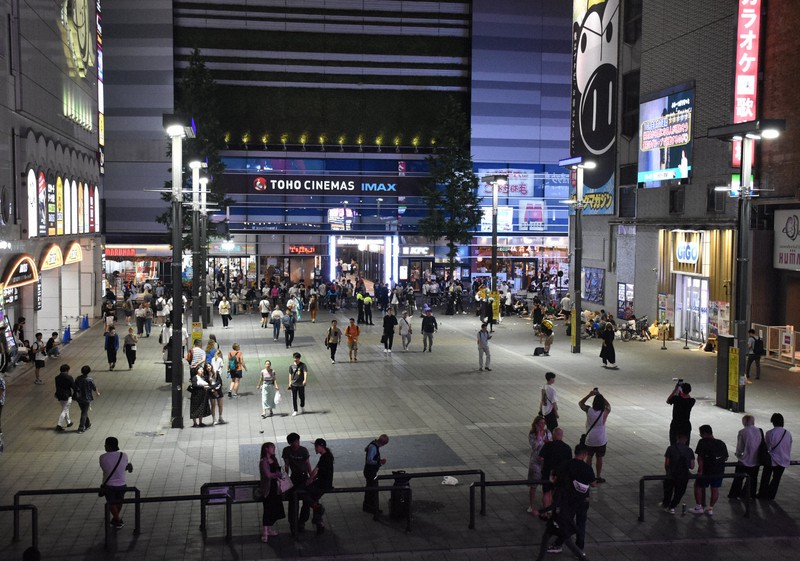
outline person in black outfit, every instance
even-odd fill
[[[323,534],[325,527],[321,517],[325,511],[319,501],[326,491],[333,487],[334,463],[334,458],[324,439],[318,437],[314,444],[316,453],[320,455],[317,465],[311,473],[306,486],[308,500],[304,502],[300,513],[299,528],[303,527],[309,516],[309,510],[313,510],[312,523],[317,527],[317,534]]]
[[[398,324],[398,321],[396,317],[393,313],[391,307],[387,307],[386,314],[383,319],[383,334],[382,338],[384,345],[384,353],[392,353],[393,338],[395,328]]]
[[[691,410],[697,401],[689,395],[692,389],[691,384],[679,380],[667,399],[667,403],[672,406],[672,419],[669,431],[669,439],[670,445],[675,445],[677,441],[677,434],[685,434],[687,438],[686,446],[690,446],[690,436],[692,428],[690,418]]]
[[[539,456],[542,463],[542,478],[548,480],[563,465],[572,459],[572,449],[563,440],[563,429],[559,428],[555,428],[552,432],[552,440],[545,443],[539,453]],[[549,507],[552,503],[552,495],[554,487],[552,483],[546,483],[542,485],[542,502],[544,507]]]
[[[300,445],[300,436],[294,432],[287,435],[287,442],[289,445],[284,448],[282,452],[282,459],[284,460],[285,470],[288,473],[293,484],[292,488],[285,494],[285,498],[289,501],[289,520],[290,528],[294,531],[297,518],[297,513],[295,504],[292,494],[304,488],[308,480],[311,470],[308,449]],[[303,531],[303,523],[297,524],[297,531]]]
[[[669,447],[665,453],[665,473],[672,478],[663,481],[663,494],[662,507],[671,514],[675,514],[675,508],[680,502],[687,488],[690,472],[695,467],[695,459],[693,451],[688,446],[688,435],[679,432],[676,436],[677,442]]]
[[[370,442],[365,449],[365,463],[363,472],[366,482],[366,487],[378,487],[378,483],[376,479],[379,469],[386,463],[386,459],[381,457],[380,448],[389,442],[389,438],[386,434],[382,434],[376,439]],[[362,508],[363,511],[378,515],[382,512],[379,508],[379,493],[375,491],[366,491],[364,497]]]
[[[100,392],[97,389],[93,379],[88,376],[92,369],[88,365],[84,365],[81,369],[81,373],[75,381],[75,398],[78,403],[81,412],[78,433],[83,433],[92,426],[88,415],[93,398],[93,392],[100,396]]]
[[[262,495],[263,510],[262,523],[263,527],[261,541],[267,544],[269,536],[274,536],[279,533],[272,528],[279,519],[285,518],[285,514],[282,497],[278,487],[278,480],[281,476],[279,463],[275,455],[276,447],[273,442],[266,442],[262,445],[259,465],[260,479],[260,487]]]

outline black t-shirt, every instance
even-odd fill
[[[291,446],[286,446],[282,452],[282,457],[285,463],[289,465],[290,469],[290,474],[293,481],[296,479],[300,480],[304,480],[308,478],[307,465],[307,461],[309,458],[309,453],[307,448],[301,446],[294,450]]]
[[[394,328],[398,323],[396,316],[392,315],[391,316],[387,314],[383,319],[383,329],[384,333],[394,333]]]
[[[542,475],[543,479],[547,479],[553,470],[559,469],[561,465],[571,460],[572,456],[572,450],[567,444],[560,440],[554,440],[544,444],[538,455],[543,459],[542,466]]]
[[[707,439],[703,437],[698,443],[695,450],[698,460],[702,460],[702,475],[711,476],[724,474],[724,464],[728,458],[728,452],[726,444],[722,441],[714,438]]]
[[[665,458],[668,458],[669,462],[667,469],[667,473],[675,477],[680,477],[684,478],[688,476],[691,464],[694,459],[694,454],[690,448],[684,444],[677,443],[668,447],[665,453]]]
[[[318,486],[323,489],[329,489],[332,487],[334,471],[334,458],[332,453],[329,451],[320,456],[317,465],[317,470],[316,481]]]
[[[585,485],[589,485],[596,480],[595,472],[590,465],[583,461],[573,458],[562,465],[559,471],[560,475],[559,480],[561,483],[572,487],[572,481],[577,481]]]
[[[677,395],[671,395],[667,402],[672,405],[672,425],[685,427],[691,429],[690,417],[691,411],[696,402],[695,398],[687,398]]]

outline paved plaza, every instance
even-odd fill
[[[102,482],[98,460],[106,436],[116,435],[135,468],[127,480],[147,497],[198,493],[205,482],[256,479],[259,445],[269,439],[283,448],[287,432],[298,432],[313,454],[313,439],[324,436],[336,459],[335,487],[362,486],[363,446],[384,431],[393,440],[381,451],[388,460],[382,474],[397,470],[483,469],[489,481],[526,479],[529,455],[528,432],[547,370],[556,372],[564,440],[574,446],[584,429],[584,416],[576,403],[597,385],[613,407],[608,424],[609,443],[603,475],[608,481],[593,491],[585,551],[591,560],[720,559],[797,559],[800,474],[796,468],[787,469],[776,502],[753,504],[750,519],[744,519],[744,503],[726,499],[727,480],[714,516],[668,515],[659,509],[660,483],[647,483],[645,522],[638,522],[638,481],[641,476],[662,473],[671,411],[665,402],[677,376],[691,382],[698,402],[693,413],[693,445],[700,425],[708,422],[733,453],[741,416],[713,406],[715,356],[669,341],[663,351],[659,342],[616,342],[619,370],[602,369],[597,340],[584,340],[582,354],[570,354],[563,325],[558,325],[551,357],[533,357],[535,343],[530,322],[512,316],[494,329],[491,372],[479,372],[475,336],[480,324],[473,315],[440,316],[432,353],[424,353],[417,316],[410,352],[403,352],[398,335],[392,355],[382,352],[379,326],[363,326],[358,363],[349,363],[343,344],[333,365],[322,342],[332,317],[343,326],[350,313],[321,313],[314,325],[304,313],[291,351],[272,339],[272,329],[260,329],[258,315],[235,316],[230,329],[211,327],[225,353],[239,341],[247,367],[238,399],[225,399],[225,425],[193,429],[184,399],[185,429],[170,429],[170,385],[165,383],[158,332],[139,342],[137,364],[129,371],[121,352],[115,371],[107,370],[101,325],[75,335],[60,359],[48,360],[42,387],[33,384],[33,368],[24,364],[8,375],[7,400],[3,416],[5,451],[0,457],[0,505],[11,505],[18,490],[96,487]],[[413,480],[413,530],[406,533],[404,521],[385,516],[376,521],[361,511],[361,494],[324,496],[326,534],[303,533],[297,541],[290,536],[286,520],[278,522],[279,536],[260,543],[261,504],[234,505],[233,540],[224,541],[223,507],[210,507],[207,540],[199,532],[200,508],[198,502],[143,504],[141,535],[133,536],[133,508],[124,507],[125,528],[114,532],[108,549],[104,548],[102,501],[96,494],[26,498],[40,510],[40,547],[44,559],[189,560],[321,559],[466,561],[534,559],[544,524],[527,513],[527,487],[487,488],[487,513],[469,530],[469,483],[477,478],[463,475],[456,486],[441,486],[441,479]],[[800,390],[797,374],[766,364],[760,381],[747,388],[747,409],[764,429],[773,411],[785,414],[788,429],[797,433]],[[292,418],[290,402],[280,403],[277,416],[262,421],[256,382],[265,358],[271,360],[285,390],[292,350],[300,352],[310,369],[306,413]],[[54,430],[60,408],[53,396],[53,378],[64,361],[76,376],[82,364],[90,364],[101,395],[93,404],[91,430],[77,434],[78,406],[71,407],[75,426],[63,434]],[[30,516],[23,512],[21,542],[12,543],[12,516],[0,512],[0,560],[19,559],[31,540]],[[388,493],[381,494],[382,509],[388,514]],[[688,491],[685,500],[690,509],[694,502]]]

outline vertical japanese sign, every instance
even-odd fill
[[[738,0],[737,37],[735,68],[734,99],[734,123],[739,123],[757,120],[758,73],[760,58],[761,0]],[[741,156],[742,142],[738,140],[733,142],[732,167],[741,167]]]
[[[48,180],[47,185],[46,197],[47,211],[47,235],[52,236],[56,235],[56,187],[55,183]]]
[[[64,185],[62,177],[57,177],[56,182],[56,235],[64,235]]]
[[[28,214],[27,228],[28,232],[28,237],[31,238],[38,236],[38,207],[37,184],[36,174],[33,169],[29,169],[27,173],[27,192]]]
[[[45,176],[43,172],[38,173],[37,188],[38,193],[37,197],[38,201],[38,236],[45,236],[48,234],[47,227],[47,185]]]
[[[582,156],[585,161],[593,161],[597,166],[593,169],[587,169],[584,174],[584,215],[614,215],[615,172],[616,164],[616,143],[619,24],[619,0],[575,0],[573,6],[573,28],[572,41],[573,67],[571,109],[570,156]]]

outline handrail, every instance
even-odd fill
[[[745,479],[744,488],[747,491],[744,493],[745,505],[745,510],[744,517],[749,519],[750,511],[750,494],[749,492],[750,478],[749,474],[742,472],[738,473],[731,473],[716,475],[712,477],[703,475],[689,474],[688,480],[705,479]],[[645,481],[661,481],[674,479],[670,475],[651,475],[641,477],[639,481],[639,514],[638,521],[644,522],[644,508],[645,503],[644,490],[644,485]]]
[[[400,491],[408,492],[408,507],[406,517],[406,532],[411,532],[412,528],[411,516],[412,504],[412,491],[410,486],[406,486],[368,487],[358,487],[332,488],[324,492],[325,495],[332,494],[358,493],[371,492]],[[291,535],[297,539],[297,528],[299,521],[299,509],[300,495],[305,495],[310,492],[305,489],[298,489],[291,493],[289,500],[293,502],[292,506],[297,517],[295,520],[290,520]],[[377,513],[373,519],[377,519]]]
[[[140,504],[145,503],[170,502],[195,501],[196,500],[205,501],[211,499],[224,499],[226,502],[226,541],[230,541],[232,537],[232,498],[228,494],[219,493],[217,494],[179,495],[165,496],[149,497],[142,498],[138,496],[133,499],[125,499],[119,502],[122,504],[134,504],[136,507],[136,513],[135,532],[138,533]],[[110,525],[110,505],[106,502],[104,511],[105,541],[105,547],[107,550],[109,545]]]
[[[442,470],[438,471],[410,473],[406,472],[402,474],[394,475],[386,474],[377,476],[375,480],[386,480],[400,478],[404,478],[413,479],[417,478],[438,477],[461,475],[480,475],[480,483],[486,483],[485,472],[480,469],[462,469],[460,470]],[[486,495],[485,490],[485,486],[481,486],[481,504],[480,511],[481,515],[486,515],[485,504]]]
[[[470,496],[470,514],[469,529],[475,529],[475,487],[482,487],[482,496],[485,496],[485,487],[516,486],[526,486],[548,484],[553,483],[549,480],[502,480],[498,481],[484,481],[471,483],[469,488]],[[482,508],[481,515],[485,516],[485,504],[482,504]]]
[[[23,496],[65,495],[72,494],[97,494],[100,487],[92,487],[90,488],[56,489],[32,490],[21,490],[14,494],[14,506],[19,508],[20,504],[19,498]],[[19,514],[18,510],[14,512],[14,520],[13,541],[16,542],[20,540],[20,525]],[[138,534],[139,530],[140,515],[139,506],[136,506],[134,534]],[[127,486],[124,492],[134,492],[136,497],[140,498],[140,491],[137,487]]]
[[[16,504],[11,506],[0,506],[0,511],[12,511],[16,514],[21,510],[31,510],[32,541],[32,548],[38,548],[38,510],[36,506],[31,504]]]
[[[208,489],[212,487],[248,487],[258,487],[260,484],[260,480],[245,480],[243,481],[209,482],[201,485],[201,494],[208,494]],[[206,528],[207,512],[207,508],[208,504],[207,500],[201,500],[201,517],[200,530],[205,532]]]

